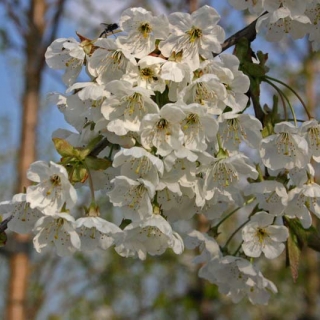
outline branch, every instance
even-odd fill
[[[238,41],[242,38],[246,38],[251,42],[255,40],[257,32],[256,31],[256,24],[258,19],[262,16],[268,13],[264,11],[264,13],[248,25],[231,36],[222,44],[222,49],[220,53],[218,54],[213,54],[214,57],[218,55],[226,50],[231,47],[238,43]]]
[[[7,14],[13,23],[16,27],[21,37],[25,37],[27,28],[25,27],[23,27],[22,22],[18,15],[14,12],[14,8],[10,2],[11,1],[4,1],[4,6],[5,4]]]
[[[90,153],[90,156],[96,156],[109,145],[110,145],[110,143],[107,138],[103,138],[95,147]]]
[[[57,31],[59,26],[60,19],[61,19],[64,8],[64,6],[66,2],[65,0],[59,0],[54,6],[56,7],[56,11],[54,15],[51,23],[52,25],[52,29],[51,29],[46,41],[44,41],[43,46],[44,47],[47,49],[47,48],[54,40],[56,36]]]
[[[43,70],[43,67],[45,63],[45,53],[47,49],[48,46],[53,42],[56,37],[57,32],[59,25],[60,19],[61,19],[64,8],[64,6],[66,2],[65,0],[58,0],[58,2],[53,6],[57,7],[51,23],[52,27],[48,35],[49,36],[43,38],[43,42],[41,47],[39,56],[40,56],[39,70]]]
[[[0,233],[5,231],[7,229],[7,225],[9,221],[13,218],[13,215],[11,215],[11,216],[4,220],[0,223]]]

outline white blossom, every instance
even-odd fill
[[[196,230],[192,230],[187,233],[184,237],[184,242],[187,249],[194,249],[197,247],[199,247],[200,254],[194,258],[193,263],[205,263],[214,258],[221,258],[222,256],[219,245],[215,239],[209,236],[205,233],[202,233]]]
[[[159,182],[159,175],[162,175],[164,171],[164,165],[162,161],[157,157],[148,152],[144,149],[139,147],[132,147],[134,148],[120,150],[115,156],[113,162],[113,166],[116,168],[121,166],[120,175],[122,175],[132,179],[137,179],[139,178],[150,181],[153,185],[157,186]]]
[[[142,58],[156,49],[155,44],[156,39],[162,39],[166,38],[169,32],[168,21],[165,15],[154,16],[148,11],[142,8],[129,8],[122,13],[120,20],[120,28],[124,31],[128,33],[127,35],[118,37],[116,42],[118,43],[120,47],[132,53],[133,56],[137,58]]]
[[[302,15],[305,11],[309,0],[302,1],[298,0],[264,0],[264,9],[268,11],[269,12],[276,12],[283,8],[288,11],[291,15],[295,16],[296,15]]]
[[[80,218],[75,221],[76,228],[79,229],[78,232],[81,242],[81,250],[86,251],[94,250],[95,248],[99,247],[104,250],[107,249],[115,243],[114,235],[119,235],[122,231],[119,227],[112,223],[108,221],[97,216],[90,216],[86,217]]]
[[[245,254],[250,257],[259,257],[263,252],[267,259],[273,259],[279,256],[283,251],[286,246],[282,243],[286,241],[289,235],[288,229],[284,226],[272,225],[274,218],[273,214],[268,214],[267,212],[261,211],[262,212],[257,212],[243,228],[242,231],[242,237],[243,241],[242,248]]]
[[[48,48],[45,54],[46,62],[50,68],[55,69],[65,69],[65,73],[63,77],[63,80],[66,85],[70,85],[74,83],[78,76],[81,71],[84,60],[86,56],[83,46],[73,38],[61,38],[54,41]]]
[[[191,83],[181,91],[179,97],[187,104],[197,103],[203,106],[209,114],[221,114],[226,106],[225,102],[224,102],[227,97],[227,92],[225,86],[221,82],[217,76],[212,74],[206,74]]]
[[[149,90],[156,91],[163,93],[166,87],[166,84],[163,78],[160,77],[161,73],[161,69],[162,65],[167,61],[159,57],[147,56],[141,59],[140,59],[136,66],[134,65],[130,65],[127,70],[126,74],[121,78],[124,80],[130,82],[135,86],[138,86]]]
[[[281,7],[274,12],[270,12],[264,15],[260,16],[257,22],[256,28],[259,32],[262,26],[266,27],[267,31],[266,39],[269,41],[281,41],[285,34],[290,34],[294,40],[299,39],[305,36],[308,30],[308,27],[310,23],[310,19],[304,15],[292,15],[291,11],[285,7]],[[304,1],[299,1],[300,4]]]
[[[272,180],[266,180],[261,182],[252,183],[246,187],[245,194],[248,195],[254,195],[256,198],[256,203],[258,204],[259,208],[267,211],[271,214],[277,216],[281,215],[285,209],[286,204],[288,199],[288,195],[286,189],[282,183]]]
[[[174,104],[167,104],[161,108],[159,114],[147,114],[143,119],[141,127],[141,142],[144,148],[151,150],[152,146],[158,148],[156,153],[162,156],[166,156],[174,150],[177,150],[182,147],[184,135],[181,129],[181,121],[185,118],[185,114],[179,106]]]
[[[196,104],[192,104],[181,107],[185,114],[186,114],[186,118],[181,122],[181,128],[184,134],[184,146],[188,149],[194,151],[202,151],[206,150],[207,146],[206,142],[214,139],[217,133],[218,129],[218,124],[216,120],[210,115],[206,113],[204,108],[200,105]]]
[[[255,265],[251,264],[248,260],[238,257],[230,256],[226,256],[221,258],[216,257],[203,265],[199,271],[199,276],[208,280],[218,286],[221,293],[225,294],[231,298],[233,302],[237,303],[245,296],[247,296],[251,303],[256,304],[266,305],[270,297],[270,293],[277,293],[277,288],[273,283],[265,278]]]
[[[320,46],[320,30],[319,25],[320,9],[320,5],[319,1],[314,1],[313,3],[309,4],[305,13],[310,20],[311,20],[311,24],[309,26],[308,24],[309,40],[311,42],[313,50],[319,50]]]
[[[204,169],[205,177],[205,190],[212,190],[216,188],[222,190],[228,190],[233,187],[239,182],[241,177],[249,177],[255,180],[258,176],[258,171],[249,163],[249,159],[244,155],[240,153],[227,157],[217,158],[213,158],[207,166],[206,164]]]
[[[114,185],[114,187],[108,194],[110,200],[114,206],[124,207],[124,217],[128,219],[134,220],[138,220],[146,218],[152,215],[152,209],[151,200],[155,193],[155,186],[150,182],[146,180],[141,179],[133,180],[124,176],[118,176],[111,181]]]
[[[284,122],[280,123],[277,123],[274,128],[275,134],[269,136],[261,141],[260,148],[260,154],[263,164],[267,167],[273,170],[283,169],[281,168],[290,169],[295,167],[302,168],[306,166],[309,161],[309,156],[308,143],[302,136],[298,134],[298,128],[288,122]]]
[[[227,112],[220,115],[219,120],[219,133],[221,141],[223,147],[230,151],[239,151],[239,147],[241,142],[246,143],[250,147],[256,149],[258,148],[262,138],[261,132],[262,128],[261,122],[253,116],[246,114],[234,114]]]
[[[212,58],[212,52],[217,53],[221,52],[221,44],[224,40],[225,36],[224,30],[219,26],[217,24],[220,18],[216,10],[206,5],[195,11],[191,15],[187,13],[172,13],[169,17],[171,35],[159,44],[159,48],[164,56],[170,57],[173,52],[178,53],[182,53],[182,57],[181,61],[186,63],[190,66],[191,70],[196,70],[200,64],[200,55],[205,58],[209,59]]]
[[[228,1],[235,9],[240,10],[245,10],[247,9],[252,13],[260,15],[263,11],[264,9],[263,5],[265,0],[228,0]]]
[[[296,217],[300,219],[302,226],[306,229],[310,227],[312,223],[311,212],[320,218],[320,187],[317,183],[311,182],[299,187],[295,188],[289,191],[288,196],[289,196],[287,209],[285,211],[285,215],[291,218],[295,218]]]
[[[76,250],[80,250],[81,244],[80,239],[75,229],[75,220],[70,214],[57,212],[49,216],[49,215],[41,217],[36,223],[34,228],[35,236],[33,240],[34,247],[38,253],[51,247],[55,248],[59,256],[67,256],[73,254]]]
[[[313,120],[307,121],[302,124],[300,129],[303,136],[304,136],[308,143],[308,148],[310,156],[311,157],[317,162],[320,162],[320,126],[318,122],[314,118]]]
[[[134,58],[129,52],[124,49],[120,48],[113,39],[106,38],[102,38],[97,40],[94,44],[98,47],[91,56],[88,60],[88,70],[91,75],[95,77],[98,84],[106,84],[113,80],[119,80],[125,73],[128,66],[137,64]]]
[[[135,221],[127,226],[123,231],[124,232],[123,237],[116,246],[116,250],[121,256],[128,257],[138,257],[142,260],[145,260],[147,253],[151,255],[161,255],[167,248],[171,248],[176,254],[181,254],[184,249],[183,241],[179,234],[173,231],[169,223],[164,218],[159,215],[152,215],[146,219],[139,221]]]
[[[8,223],[8,229],[15,232],[24,234],[31,232],[34,226],[37,221],[43,214],[41,211],[35,208],[33,209],[30,208],[30,204],[26,200],[26,194],[21,193],[14,195],[11,201],[6,201],[0,202],[0,211],[6,219],[12,215],[12,219]]]
[[[153,92],[144,88],[138,87],[134,87],[129,82],[123,81],[111,81],[106,88],[113,94],[110,98],[105,100],[102,104],[101,109],[102,115],[108,120],[107,129],[121,136],[126,134],[130,131],[139,131],[142,119],[147,114],[160,112],[158,107],[152,100],[150,96],[154,93]]]
[[[205,74],[213,74],[218,77],[221,83],[225,86],[227,95],[224,101],[225,105],[231,108],[233,113],[239,112],[243,111],[246,107],[248,102],[248,96],[245,94],[249,91],[250,83],[249,77],[239,70],[240,63],[239,59],[235,56],[230,54],[219,54],[219,60],[208,60],[204,61],[201,65],[201,71]]]
[[[75,190],[68,179],[68,174],[66,170],[63,166],[50,161],[50,165],[43,161],[36,161],[29,167],[27,174],[28,179],[38,184],[32,185],[27,188],[26,199],[32,209],[36,208],[42,211],[46,214],[49,214],[57,212],[61,209],[64,204],[66,204],[67,208],[72,208],[75,204],[77,200],[77,195]]]
[[[166,81],[167,87],[169,90],[168,97],[170,101],[174,102],[178,100],[179,94],[188,83],[190,83],[193,77],[193,73],[187,63],[181,63],[177,61],[168,60],[162,64],[161,68],[161,72],[159,76]]]

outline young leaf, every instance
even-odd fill
[[[287,257],[289,264],[293,281],[296,282],[298,275],[299,266],[301,249],[301,244],[298,239],[297,235],[289,228],[289,235],[287,243]]]
[[[85,162],[87,166],[89,169],[98,170],[105,170],[111,166],[112,164],[112,162],[110,160],[99,158],[92,157],[88,156],[87,158],[86,156]]]
[[[53,142],[58,153],[63,157],[78,157],[79,155],[79,151],[70,144],[70,143],[63,139],[57,138],[52,138]]]

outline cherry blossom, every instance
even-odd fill
[[[73,254],[76,250],[80,250],[81,244],[80,239],[75,229],[75,222],[74,218],[70,215],[66,213],[61,212],[61,213],[58,212],[51,215],[47,215],[40,218],[35,224],[34,231],[36,234],[33,240],[34,246],[37,252],[42,252],[43,250],[47,250],[51,247],[55,248],[59,256],[67,256]]]
[[[141,142],[144,148],[151,150],[152,146],[157,148],[157,154],[162,156],[166,156],[174,150],[181,148],[183,143],[184,135],[182,131],[180,122],[185,118],[185,114],[181,108],[177,105],[173,104],[167,104],[160,110],[159,114],[149,114],[144,117],[142,121],[141,130]]]
[[[151,200],[155,193],[155,189],[154,185],[150,182],[146,180],[142,179],[133,180],[124,176],[118,176],[111,181],[114,185],[114,187],[108,194],[110,200],[114,206],[125,207],[124,216],[125,218],[134,220],[146,218],[152,214],[152,209]]]
[[[120,21],[120,28],[128,33],[127,36],[121,36],[117,38],[117,42],[121,48],[125,49],[138,59],[146,56],[156,48],[155,43],[155,39],[162,39],[166,38],[169,32],[167,17],[163,15],[154,16],[148,11],[142,8],[129,8],[123,12]]]
[[[86,54],[83,46],[73,38],[61,38],[54,41],[48,48],[45,54],[46,62],[50,68],[57,69],[65,69],[65,73],[63,77],[63,80],[65,84],[69,85],[73,84],[76,80],[82,69],[82,65],[83,65]]]
[[[108,221],[97,216],[90,216],[86,217],[80,218],[74,222],[78,230],[78,234],[80,238],[81,242],[81,250],[85,251],[89,251],[99,247],[104,250],[107,249],[115,243],[114,235],[119,235],[122,231],[119,227],[112,223]]]
[[[173,231],[169,223],[164,218],[159,215],[153,215],[142,221],[135,221],[126,227],[123,231],[123,237],[116,246],[116,251],[122,256],[128,257],[137,256],[142,260],[146,259],[146,254],[155,255],[161,255],[167,248],[171,248],[176,254],[181,254],[184,248],[183,241],[179,234]]]
[[[65,203],[68,208],[73,207],[77,200],[77,195],[75,190],[68,180],[68,175],[66,170],[64,167],[53,162],[47,163],[43,161],[39,161],[32,163],[27,173],[28,179],[37,183],[28,187],[26,195],[26,202],[30,203],[30,207],[39,209],[46,214],[54,213],[60,210]]]
[[[4,216],[4,218],[13,217],[8,224],[8,229],[15,232],[24,234],[26,233],[30,233],[38,219],[42,217],[43,213],[39,210],[30,208],[30,204],[26,202],[26,194],[21,193],[14,195],[11,201],[6,201],[0,202],[0,211]]]
[[[113,81],[108,83],[106,88],[112,93],[111,97],[103,102],[101,108],[101,112],[108,121],[107,126],[108,130],[122,136],[126,134],[130,131],[139,131],[142,119],[146,114],[159,112],[158,106],[154,103],[150,97],[153,93],[153,91],[138,87],[133,87],[129,82],[123,81]]]
[[[260,155],[264,165],[270,169],[277,170],[282,168],[291,169],[295,167],[302,168],[306,166],[309,161],[309,156],[308,143],[303,137],[299,135],[298,128],[288,122],[284,122],[280,123],[277,123],[274,128],[275,134],[263,139],[260,146]]]
[[[256,213],[244,227],[242,230],[242,237],[244,241],[242,245],[242,248],[245,254],[250,257],[259,257],[263,252],[267,259],[273,259],[279,256],[283,251],[285,247],[283,242],[286,241],[289,235],[288,229],[284,226],[272,225],[274,218],[273,214],[269,214],[266,212],[262,211]]]
[[[218,286],[221,293],[225,294],[231,298],[233,302],[239,302],[244,296],[248,296],[248,299],[254,304],[267,304],[270,297],[270,292],[276,293],[277,289],[275,285],[264,277],[257,267],[253,265],[247,260],[239,257],[230,256],[226,256],[222,258],[214,258],[205,264],[199,271],[199,276],[208,280]]]
[[[136,65],[136,62],[133,56],[127,51],[118,46],[116,42],[112,39],[108,38],[109,39],[98,39],[94,44],[97,48],[89,59],[88,62],[88,70],[91,75],[95,77],[98,84],[105,84],[113,80],[119,80],[125,73],[129,65]]]
[[[212,57],[211,52],[219,53],[221,50],[221,44],[224,40],[225,34],[223,29],[219,26],[217,24],[220,18],[216,10],[208,6],[204,6],[190,14],[184,13],[174,13],[169,16],[170,27],[171,35],[165,40],[160,42],[159,48],[164,56],[170,57],[173,52],[178,53],[182,52],[182,62],[186,62],[193,71],[198,68],[200,64],[200,55],[209,59]]]

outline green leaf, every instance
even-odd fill
[[[73,168],[72,171],[71,181],[74,183],[80,182],[83,183],[86,181],[88,177],[88,173],[86,168],[82,166],[78,166]]]
[[[262,137],[264,138],[270,135],[274,134],[274,125],[278,122],[279,118],[278,109],[278,97],[279,96],[275,95],[273,97],[273,106],[271,111],[268,107],[269,106],[265,106],[265,110],[266,112],[263,121],[264,127],[262,131]]]
[[[255,77],[261,77],[265,76],[266,72],[266,71],[263,65],[258,64],[246,61],[245,60],[242,64],[241,70],[246,74]]]
[[[314,228],[313,226],[306,230],[306,243],[308,247],[318,252],[320,252],[320,235],[318,231],[315,227]]]
[[[288,253],[290,266],[292,274],[294,280],[296,280],[298,268],[300,252],[303,247],[306,246],[316,251],[320,252],[320,235],[317,229],[312,226],[308,229],[304,229],[301,224],[299,219],[285,219],[285,223],[289,230],[290,237],[288,239]]]
[[[79,151],[79,158],[82,160],[84,160],[94,149],[101,140],[102,140],[103,136],[101,135],[98,136],[91,140],[85,148],[77,148]]]
[[[249,45],[249,40],[246,38],[240,38],[235,47],[235,54],[241,62],[245,60],[248,60],[248,51],[250,46]]]
[[[58,153],[63,157],[79,157],[79,151],[70,144],[70,143],[63,139],[59,138],[52,138],[53,142]]]
[[[4,246],[5,245],[7,240],[7,236],[5,232],[1,232],[0,235],[0,247]]]
[[[92,157],[88,156],[87,158],[86,156],[85,162],[87,166],[89,169],[98,170],[105,170],[111,166],[112,164],[113,163],[109,160],[100,158]]]

